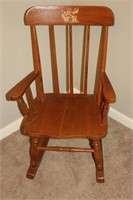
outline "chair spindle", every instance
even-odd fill
[[[59,90],[59,84],[58,75],[57,64],[56,51],[55,36],[54,26],[50,25],[52,26],[49,26],[50,43],[51,57],[52,66],[53,78],[53,84],[54,92],[57,94],[55,95],[59,95],[60,91]]]
[[[84,94],[86,97],[87,93],[87,87],[88,83],[87,85],[88,81],[88,66],[89,52],[89,48],[90,34],[90,28],[91,27],[87,26],[85,28],[85,38],[84,43],[85,41],[84,49],[85,47],[84,54],[85,54],[84,57],[84,63],[85,61],[84,65],[85,63],[84,69],[85,67],[84,72]]]
[[[101,102],[101,98],[102,86],[100,80],[100,72],[104,72],[105,71],[106,63],[107,50],[108,34],[108,26],[104,26],[102,27],[101,36],[99,50],[99,52],[97,66],[96,78],[95,83],[94,93],[97,98],[97,102],[99,106]]]
[[[67,29],[68,39],[68,61],[69,65],[68,63],[69,69],[69,84],[70,94],[72,97],[73,93],[73,52],[72,37],[72,27],[70,24]]]
[[[29,110],[26,103],[25,102],[23,96],[21,99],[17,100],[18,107],[20,111],[20,112],[23,116],[27,115],[29,119]]]
[[[36,112],[36,108],[35,104],[31,90],[30,86],[26,91],[26,95],[27,101],[30,109],[34,114]]]
[[[37,95],[40,101],[43,102],[44,102],[44,91],[42,79],[41,64],[39,53],[39,49],[38,44],[37,35],[35,26],[31,26],[31,34],[33,54],[34,68],[40,72],[40,74],[36,80],[36,87]]]

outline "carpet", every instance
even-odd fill
[[[0,159],[0,199],[3,200],[133,200],[133,174],[132,170],[133,136],[133,131],[125,127],[112,119],[109,119],[109,124],[108,135],[103,140],[104,165],[105,171],[105,183],[97,183],[95,177],[95,167],[94,162],[90,153],[80,153],[58,152],[47,152],[45,153],[41,164],[34,180],[30,180],[25,177],[25,175],[29,165],[29,140],[26,136],[22,136],[18,131],[0,141]],[[50,145],[76,146],[88,147],[88,141],[84,139],[72,139],[70,140],[50,140]]]

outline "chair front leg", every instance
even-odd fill
[[[94,150],[93,157],[95,162],[96,168],[96,176],[97,182],[101,183],[104,182],[104,173],[103,160],[102,145],[102,141],[100,140],[96,140],[98,141],[91,141],[91,145],[93,146]]]
[[[31,161],[30,162],[30,166],[27,172],[26,177],[30,179],[33,179],[34,178],[40,164],[44,153],[46,151],[39,151],[38,148],[40,146],[47,146],[49,139],[47,138],[30,138],[30,157]]]

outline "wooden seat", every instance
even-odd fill
[[[114,16],[112,10],[106,7],[90,6],[37,6],[28,9],[25,13],[24,20],[26,25],[30,26],[33,52],[34,70],[23,79],[6,94],[7,100],[17,101],[18,106],[23,118],[20,129],[23,135],[29,136],[30,140],[30,157],[31,159],[30,166],[27,173],[27,178],[34,178],[44,153],[46,150],[51,151],[89,152],[92,153],[96,166],[96,178],[98,182],[103,182],[104,180],[103,158],[102,151],[102,140],[107,134],[108,125],[107,116],[108,116],[109,104],[115,102],[116,98],[115,94],[107,75],[105,72],[107,49],[108,31],[109,26],[114,26]],[[37,31],[37,26],[45,26],[49,27],[49,38],[53,86],[53,91],[44,92],[43,75],[41,65],[41,60],[39,50],[39,43]],[[95,79],[94,90],[92,94],[88,93],[89,61],[90,31],[92,26],[96,26],[101,27],[101,34]],[[66,45],[66,60],[64,60],[66,67],[66,74],[63,76],[66,77],[66,90],[63,94],[60,90],[58,67],[58,59],[56,45],[56,38],[55,33],[58,26],[66,27],[65,33],[66,37],[65,41]],[[73,78],[74,74],[73,65],[74,65],[73,58],[74,52],[73,41],[75,28],[80,26],[83,27],[83,46],[81,59],[82,61],[81,68],[80,89],[79,93],[74,94],[74,83]],[[89,139],[91,148],[62,147],[56,146],[48,146],[48,142],[50,138],[55,139],[64,138],[62,139],[80,138]],[[36,97],[33,97],[30,85],[35,81],[36,88]],[[77,66],[78,69],[81,66]]]
[[[50,138],[80,138],[82,135],[82,138],[87,138],[92,139],[94,136],[99,139],[99,138],[104,137],[106,133],[105,128],[106,130],[107,126],[104,122],[102,125],[101,120],[102,122],[99,106],[97,106],[96,101],[93,95],[92,95],[85,97],[82,95],[75,95],[72,97],[63,94],[59,96],[54,95],[52,94],[48,94],[44,103],[41,103],[37,101],[36,102],[37,109],[38,111],[30,121],[27,119],[23,121],[21,128],[22,133],[28,135],[32,137],[42,137],[42,136]]]

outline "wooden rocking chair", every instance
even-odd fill
[[[95,161],[96,169],[96,178],[97,182],[104,182],[103,156],[102,153],[102,139],[107,135],[108,123],[107,118],[110,103],[114,103],[116,100],[116,96],[109,80],[105,72],[107,50],[108,30],[109,26],[114,26],[114,16],[112,10],[106,7],[94,6],[35,6],[37,7],[32,7],[27,10],[24,17],[25,24],[30,26],[33,54],[34,70],[22,80],[6,94],[6,100],[17,101],[18,106],[20,111],[23,116],[23,120],[20,129],[22,134],[30,137],[30,157],[31,159],[30,166],[27,173],[27,178],[33,179],[36,173],[44,153],[46,150],[51,151],[85,152],[91,152]],[[42,25],[46,27],[47,25],[49,32],[49,39],[50,49],[52,72],[53,90],[49,92],[44,92],[43,75],[41,67],[39,48],[39,43],[37,27]],[[101,34],[95,80],[94,92],[92,94],[88,93],[88,66],[90,55],[89,57],[90,30],[92,26],[96,26],[101,27]],[[81,62],[82,67],[81,80],[81,88],[79,93],[74,93],[74,83],[73,78],[74,74],[73,65],[74,49],[73,40],[75,27],[82,27],[84,28],[84,34],[82,34],[83,46]],[[67,77],[66,92],[60,92],[58,66],[58,60],[56,44],[56,29],[62,26],[65,28],[66,59],[63,64],[67,66],[65,78]],[[66,139],[79,138],[88,139],[90,142],[90,148],[63,147],[57,146],[48,146],[48,142],[50,138],[55,139]],[[30,86],[33,81],[35,81],[36,89],[36,97],[33,97]],[[77,70],[80,66],[80,63],[77,67]],[[60,40],[64,38],[61,36]]]

